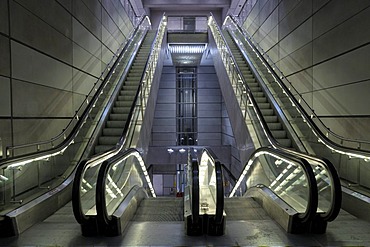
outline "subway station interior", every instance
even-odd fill
[[[29,0],[0,0],[0,246],[317,246],[370,246],[370,14],[370,1],[364,0]]]

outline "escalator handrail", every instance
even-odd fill
[[[159,25],[159,27],[156,32],[155,37],[151,45],[150,51],[146,60],[146,63],[144,67],[144,72],[141,77],[138,89],[136,93],[128,115],[127,120],[125,124],[123,132],[119,141],[119,145],[122,147],[127,140],[127,136],[126,136],[129,129],[129,127],[132,123],[131,122],[132,118],[135,108],[138,104],[139,96],[143,86],[143,81],[147,72],[149,68],[149,61],[154,51],[154,47],[156,42],[159,37],[160,26],[162,22]],[[162,15],[165,16],[165,14]]]
[[[72,205],[74,214],[77,221],[81,224],[85,223],[90,219],[82,212],[81,197],[81,193],[80,189],[82,180],[83,179],[83,175],[87,169],[91,167],[92,164],[101,163],[108,159],[108,157],[112,157],[122,149],[122,145],[118,143],[117,145],[109,149],[103,153],[94,155],[87,159],[83,160],[77,165],[74,182],[73,181],[72,196]],[[132,56],[124,73],[123,73],[122,77],[126,77],[131,66],[134,60],[135,56]],[[132,113],[131,112],[132,109],[130,109],[130,114],[129,114],[127,122],[131,122]],[[143,35],[142,39],[137,43],[140,45],[144,39],[145,35]],[[126,125],[123,131],[123,135],[127,133]],[[135,52],[134,53],[138,52],[139,46]]]
[[[144,77],[149,65],[149,61],[152,54],[154,50],[154,46],[159,36],[160,27],[158,28],[155,37],[151,46],[151,49],[146,60],[146,64],[144,68],[144,72],[141,77],[138,89],[136,93],[127,118],[121,137],[119,141],[116,146],[110,149],[101,155],[102,156],[110,152],[116,154],[108,160],[104,161],[99,171],[97,185],[96,200],[97,204],[95,208],[100,209],[100,217],[98,213],[98,220],[108,223],[111,218],[107,216],[105,205],[105,199],[104,200],[104,204],[102,204],[103,201],[102,196],[102,191],[99,191],[97,187],[102,188],[105,183],[103,179],[106,174],[108,165],[111,161],[116,160],[122,157],[122,154],[119,153],[122,149],[127,140],[128,131],[132,122],[132,118],[136,107],[138,103],[140,91],[142,87]],[[139,152],[137,150],[129,148],[122,153],[125,154],[130,153],[134,150],[134,151]],[[105,193],[103,197],[105,198]],[[100,180],[99,179],[101,175]]]
[[[305,213],[298,215],[302,222],[308,222],[313,220],[316,216],[317,209],[318,205],[318,189],[314,172],[311,165],[306,159],[302,158],[295,157],[294,155],[287,153],[283,150],[276,149],[269,147],[261,147],[254,151],[251,155],[249,160],[245,164],[243,170],[242,170],[246,177],[249,170],[250,171],[251,165],[254,161],[259,156],[258,153],[264,152],[273,154],[288,160],[292,161],[300,166],[304,172],[307,178],[308,185],[309,191],[307,207]],[[241,181],[243,179],[242,176],[238,179]],[[238,186],[240,186],[240,182]]]
[[[106,206],[106,181],[108,172],[115,163],[123,159],[127,156],[133,153],[136,153],[140,155],[139,151],[133,148],[130,148],[124,151],[123,151],[108,159],[104,161],[99,170],[96,188],[96,205],[97,219],[99,223],[108,226],[112,220],[112,215],[109,215]],[[122,201],[124,201],[124,197]]]
[[[139,29],[145,19],[144,17],[140,20],[140,24],[135,28],[130,37],[127,41],[124,47],[118,49],[118,50],[122,49],[118,56],[114,55],[112,59],[102,73],[102,76],[106,70],[109,70],[108,74],[104,77],[103,83],[99,87],[80,117],[77,115],[79,111],[83,106],[82,103],[80,107],[73,118],[69,123],[65,129],[63,129],[62,133],[54,137],[50,140],[14,146],[10,147],[6,147],[6,154],[8,149],[22,148],[41,145],[49,142],[51,143],[56,140],[62,137],[64,138],[64,134],[73,121],[73,119],[78,119],[78,121],[74,127],[69,135],[59,144],[55,147],[45,150],[22,155],[16,157],[12,157],[4,159],[0,162],[0,169],[4,169],[8,166],[12,164],[25,162],[28,160],[32,160],[45,157],[57,152],[63,152],[71,143],[72,145],[74,139],[78,134],[96,103],[102,91],[105,87],[109,80],[108,80],[112,74],[120,59],[123,55],[128,46],[130,45]],[[116,59],[113,64],[112,68],[110,68],[110,64],[114,59],[115,57]],[[91,91],[95,90],[94,86]],[[100,78],[97,80],[101,80],[101,76]]]
[[[329,139],[312,120],[312,118],[303,108],[298,100],[293,95],[291,91],[282,80],[275,70],[265,58],[264,56],[256,46],[250,39],[249,36],[244,29],[240,27],[240,26],[233,16],[228,17],[234,22],[236,26],[246,39],[248,43],[254,50],[259,56],[272,74],[274,74],[274,77],[285,92],[287,96],[296,107],[296,108],[311,129],[319,139],[324,144],[329,147],[333,150],[337,150],[343,153],[352,153],[354,157],[358,157],[356,155],[365,157],[370,157],[370,153],[369,151],[347,147],[340,145]],[[370,144],[370,141],[362,140],[358,140],[342,137],[328,129],[318,116],[312,110],[311,115],[319,121],[326,130],[325,131],[331,135],[335,136],[343,142],[346,141],[354,143],[359,143],[359,147],[361,147],[361,143]],[[303,97],[300,99],[304,101]]]
[[[215,164],[216,178],[216,191],[217,189],[216,198],[216,203],[217,201],[216,208],[215,223],[217,224],[221,224],[223,219],[224,207],[224,188],[223,184],[222,167],[221,163],[217,160]]]
[[[88,160],[84,160],[77,166],[75,176],[73,183],[72,192],[72,207],[73,213],[77,222],[80,224],[82,224],[86,223],[89,219],[89,217],[84,214],[82,208],[80,188],[82,183],[82,179],[83,177],[82,175],[86,169],[88,165]]]
[[[215,168],[216,182],[216,208],[215,223],[217,224],[221,224],[223,218],[224,206],[224,189],[223,182],[222,165],[221,163],[215,154],[211,149],[204,148],[202,152],[201,158],[203,155],[203,153],[207,153],[208,157],[210,157],[211,158]]]
[[[321,218],[326,221],[331,221],[335,219],[338,215],[340,211],[342,198],[340,178],[335,167],[328,159],[324,158],[318,158],[318,157],[293,150],[280,145],[280,144],[276,142],[272,146],[276,145],[275,149],[276,148],[283,150],[293,155],[313,162],[320,163],[322,167],[326,170],[330,178],[331,184],[331,200],[332,204],[328,211],[320,215]],[[275,140],[270,131],[266,131],[270,136],[270,140]],[[268,129],[267,123],[262,123],[265,127]],[[248,59],[247,61],[251,67],[252,65]],[[265,59],[264,63],[269,65]],[[259,110],[258,114],[262,114]],[[240,72],[239,67],[237,72]],[[240,29],[239,25],[236,26]],[[260,53],[259,56],[263,57]],[[297,104],[299,105],[298,102],[294,102]],[[271,67],[269,68],[273,71]],[[256,51],[257,49],[254,47]],[[255,69],[252,70],[256,71]],[[253,72],[256,73],[258,72]]]
[[[329,160],[316,157],[316,156],[305,154],[283,146],[275,140],[262,114],[261,110],[257,107],[257,103],[250,89],[243,76],[239,77],[243,82],[243,86],[246,92],[256,114],[260,124],[264,132],[270,143],[274,148],[291,154],[306,160],[311,160],[315,162],[320,163],[328,172],[332,184],[331,189],[331,196],[332,194],[331,203],[332,201],[331,208],[326,213],[321,215],[322,218],[334,220],[339,213],[341,206],[341,186],[339,176],[333,164]],[[239,74],[242,75],[240,70],[236,63],[236,60],[233,55],[228,45],[224,36],[216,24],[217,29],[223,40],[228,50],[229,55],[232,59]]]
[[[192,177],[192,191],[190,201],[191,201],[192,221],[195,225],[196,224],[199,222],[199,210],[200,198],[199,193],[200,195],[199,180],[199,165],[197,160],[195,158],[192,162],[192,173],[191,171]]]

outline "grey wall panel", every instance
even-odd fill
[[[0,55],[1,53],[0,60],[0,75],[6,76],[10,76],[10,49],[9,38],[0,35]]]
[[[35,84],[33,84],[15,80],[13,80],[12,89],[13,93],[12,97],[13,111],[13,115],[16,117],[64,117],[74,116],[74,112],[72,108],[72,96],[70,92],[60,90]]]
[[[14,78],[23,80],[43,85],[50,87],[71,91],[72,89],[72,68],[65,64],[48,56],[38,52],[28,47],[22,45],[16,42],[12,41],[11,45],[12,67],[12,74]]]
[[[175,132],[176,132],[176,125],[153,125],[152,132],[155,133],[157,132],[158,133]]]
[[[159,141],[176,140],[176,135],[174,133],[170,133],[163,132],[159,133],[153,133],[153,141],[156,140],[154,141]]]
[[[256,41],[260,43],[261,42],[261,47],[266,49],[266,47],[271,47],[267,44],[273,44],[272,40],[273,41],[277,42],[278,34],[278,29],[276,28],[278,21],[278,9],[275,9],[269,16],[267,20],[264,22],[259,30],[260,34],[260,38]],[[261,41],[265,40],[262,43]]]
[[[213,125],[207,125],[200,123],[199,122],[198,131],[200,133],[221,133],[222,127],[221,129],[221,125],[217,124]]]
[[[125,42],[123,42],[119,43],[111,33],[104,27],[102,27],[102,44],[103,42],[102,60],[106,62],[106,63],[109,62],[111,57],[112,57],[112,52],[117,52],[117,51],[120,47],[121,44]],[[109,50],[108,54],[104,54],[105,50]],[[108,61],[104,58],[109,57],[110,57]]]
[[[279,55],[279,51],[280,49],[278,44],[276,43],[278,42],[277,39],[275,44],[270,44],[275,41],[272,39],[270,39],[267,43],[266,40],[263,40],[261,45],[263,46],[267,45],[268,47],[268,48],[267,54],[270,59],[269,60],[273,63],[277,63],[275,62],[279,61],[280,56]],[[263,47],[266,48],[265,50],[266,52],[267,47]],[[276,29],[277,31],[277,28]]]
[[[15,145],[19,144],[30,143],[34,142],[35,139],[44,140],[48,140],[55,136],[55,133],[61,133],[63,129],[68,123],[71,120],[59,119],[41,119],[43,120],[35,119],[15,119],[13,124],[14,132],[14,143]]]
[[[310,1],[304,1],[288,0],[284,0],[279,3],[278,11],[279,13],[279,22],[285,19],[287,20],[283,23],[287,23],[289,22],[288,20],[298,23],[294,17],[298,15],[297,9],[298,9],[302,8],[298,6],[302,5],[302,2],[312,2]],[[291,30],[295,26],[298,24],[291,24],[287,26],[289,27],[284,27],[284,31],[281,33],[286,33],[290,32],[287,30]],[[281,35],[284,36],[286,35]]]
[[[8,6],[8,1],[0,1],[0,32],[7,34],[9,34],[9,24],[8,17],[9,19]]]
[[[122,29],[126,32],[132,31],[133,27],[122,8],[121,3],[106,0],[107,8],[113,10],[103,21],[102,14],[103,9],[99,0],[92,1],[88,0],[81,1],[63,0],[37,1],[18,0],[6,1],[0,1],[0,32],[10,35],[12,41],[10,46],[4,35],[0,35],[0,54],[0,75],[11,76],[11,80],[5,83],[2,77],[1,82],[1,96],[0,113],[9,115],[10,107],[14,109],[11,117],[17,117],[20,121],[24,118],[41,118],[40,122],[44,121],[41,117],[54,118],[57,128],[50,126],[50,129],[62,129],[60,125],[64,120],[60,117],[69,117],[76,111],[85,100],[85,96],[91,89],[107,63],[112,57],[112,50],[116,52],[118,45],[125,41]],[[107,23],[113,23],[113,29],[109,30],[102,27]],[[8,88],[12,88],[13,98],[12,106],[8,106],[11,92]],[[44,136],[33,135],[34,141],[42,140]],[[7,139],[4,145],[10,145],[10,139]],[[112,19],[117,20],[120,28],[115,23]],[[10,15],[10,31],[8,19]],[[42,124],[36,125],[45,128]],[[8,2],[10,13],[8,13]],[[22,104],[27,106],[22,108]]]
[[[112,61],[113,56],[114,54],[111,49],[110,49],[105,46],[103,46],[102,49],[102,57],[101,55],[102,63],[102,71],[104,70],[109,62]]]
[[[86,29],[93,35],[98,39],[101,40],[101,26],[100,19],[101,14],[96,12],[100,12],[97,9],[94,14],[88,7],[84,1],[73,1],[73,14],[75,18],[79,20],[79,21],[84,27]],[[93,1],[90,5],[89,3],[90,8],[92,8],[91,6],[95,5],[94,9],[97,8],[101,9],[101,5],[96,1]]]
[[[10,6],[12,11],[11,18],[11,36],[16,39],[39,50],[57,58],[68,63],[72,63],[72,54],[69,52],[65,52],[71,50],[72,44],[71,40],[63,34],[58,31],[46,23],[38,17],[28,11],[21,6],[17,3],[11,2]],[[32,23],[32,25],[28,24]]]
[[[332,59],[324,63],[322,63],[314,67],[314,90],[317,90],[342,85],[359,81],[366,80],[370,78],[370,71],[368,66],[365,65],[369,64],[370,44],[361,48],[355,50],[350,53],[347,53],[341,56]]]
[[[154,126],[168,126],[166,125],[176,126],[176,122],[175,118],[170,118],[168,119],[155,119],[154,124],[153,122]]]
[[[75,19],[73,19],[73,38],[76,43],[83,48],[92,55],[97,57],[101,57],[101,44],[98,38],[95,36],[78,21]]]
[[[91,90],[96,82],[97,82],[97,78],[93,77],[90,75],[83,72],[79,70],[73,69],[73,92],[76,93],[84,95],[88,95]]]
[[[174,117],[176,116],[176,112],[175,111],[171,111],[163,110],[161,111],[156,109],[155,114],[155,118],[167,118]]]
[[[316,114],[321,115],[367,115],[369,111],[370,99],[369,95],[370,89],[370,80],[359,83],[351,84],[332,88],[325,90],[316,91],[314,94],[314,107]],[[350,94],[356,97],[349,97]],[[367,90],[363,89],[367,88]]]
[[[312,65],[312,43],[308,43],[308,44],[300,48],[299,49],[289,53],[277,63],[278,67],[284,70],[284,75],[289,75],[306,68],[310,68]]]
[[[313,0],[313,12],[315,12],[322,8],[324,6],[328,3],[332,1],[330,0]]]
[[[73,93],[72,98],[73,96],[72,101],[72,105],[73,109],[77,109],[83,104],[87,105],[86,99],[86,95],[82,95],[77,93]]]
[[[222,106],[221,105],[220,103],[209,103],[207,104],[200,104],[196,107],[198,107],[198,111],[221,111]]]
[[[157,104],[155,110],[162,111],[166,110],[176,112],[176,105],[172,103],[168,104]]]
[[[350,50],[367,43],[369,41],[370,33],[370,28],[363,28],[369,26],[370,20],[370,8],[367,8],[356,15],[327,32],[321,35],[321,36],[314,40],[314,63],[318,63],[324,60],[329,59],[333,57],[349,51]]]
[[[306,93],[311,93],[313,89],[313,69],[311,68],[307,69],[306,69],[288,76],[287,78],[288,82],[289,80],[298,92],[303,94]]]
[[[115,39],[119,44],[124,42],[126,39],[126,37],[127,35],[124,36],[121,31],[117,26],[115,22],[111,19],[109,14],[107,13],[105,9],[103,9],[102,13],[103,19],[102,17],[104,27],[113,39]],[[116,47],[114,48],[112,48],[112,52],[116,50],[118,48]],[[108,47],[107,43],[104,42],[102,43]]]
[[[172,103],[176,102],[176,95],[164,95],[162,96],[158,95],[158,97],[157,102],[160,103]]]
[[[87,0],[82,0],[82,1],[84,4],[89,10],[94,17],[100,21],[101,21],[102,10],[101,5],[101,4],[95,1]]]
[[[74,0],[56,0],[60,5],[67,9],[67,12],[68,10],[71,14],[72,12],[72,1]]]
[[[93,75],[98,78],[101,74],[102,69],[101,66],[101,59],[92,55],[80,46],[74,43],[73,48],[73,65],[77,68],[81,69],[83,71],[87,71],[88,73]]]
[[[311,20],[307,20],[298,27],[287,36],[284,37],[280,42],[280,57],[284,57],[299,49],[304,46],[312,40],[312,24]]]
[[[0,116],[11,116],[11,99],[10,94],[11,96],[10,83],[10,79],[5,77],[0,76]],[[1,138],[1,134],[0,136]]]
[[[249,13],[243,25],[260,43],[274,63],[279,67],[316,113],[332,117],[325,120],[329,126],[334,126],[332,130],[342,133],[349,123],[360,128],[359,132],[369,133],[364,124],[354,124],[365,119],[370,113],[366,107],[369,103],[365,95],[369,90],[369,82],[370,76],[368,54],[370,54],[369,42],[370,2],[366,1],[327,1],[309,0],[305,1],[283,0],[278,2],[277,10],[270,7],[274,3],[270,2],[263,6],[259,2],[248,8]],[[278,35],[271,33],[270,28],[278,29]],[[353,115],[354,121],[347,121]],[[351,137],[351,133],[347,133],[346,137]],[[357,114],[364,117],[357,119]],[[274,18],[276,14],[279,18]],[[341,118],[336,118],[337,114]],[[346,121],[341,121],[344,117]]]
[[[72,36],[71,23],[72,19],[70,14],[61,4],[56,1],[42,1],[41,5],[39,1],[19,0],[13,0],[20,5],[25,9],[30,12],[38,18],[39,18],[50,26],[55,29],[63,35],[69,38],[73,37]]]
[[[2,147],[0,147],[1,151],[0,151],[3,156],[5,156],[5,149],[8,144],[11,143],[12,134],[11,129],[11,120],[9,119],[1,119],[0,122],[0,136],[2,143]],[[1,158],[1,154],[0,156]]]
[[[364,117],[358,118],[354,117],[350,118],[336,118],[324,117],[326,118],[322,118],[322,120],[326,125],[332,129],[335,129],[337,134],[343,136],[350,136],[355,139],[363,139],[365,134],[370,132],[370,117]],[[353,148],[358,148],[357,146]]]
[[[329,3],[325,5],[319,6],[320,10],[315,14],[313,19],[314,29],[314,38],[318,37],[337,26],[362,10],[370,6],[370,1],[354,0],[356,1],[325,1]],[[326,2],[319,0],[314,0],[314,9],[318,2],[321,4]],[[361,30],[364,32],[368,32],[368,30]],[[365,10],[366,13],[369,10]],[[357,28],[354,25],[353,28]]]

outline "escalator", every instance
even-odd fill
[[[265,93],[265,90],[262,89],[262,86],[255,77],[250,68],[244,56],[228,32],[229,31],[224,30],[223,33],[232,53],[245,81],[250,89],[253,96],[256,101],[261,112],[270,130],[272,135],[278,143],[285,147],[289,148],[293,148],[293,143],[288,134],[277,114],[274,108]]]
[[[95,146],[94,153],[99,154],[108,150],[115,146],[119,141],[123,133],[122,133],[127,121],[132,106],[134,102],[145,67],[156,32],[154,31],[148,31],[142,44],[137,54],[126,78],[110,112],[109,116],[98,139],[97,145]],[[112,80],[116,79],[114,74]]]
[[[296,132],[289,126],[276,101],[271,95],[271,91],[263,82],[261,76],[268,72],[265,68],[257,69],[239,46],[240,42],[233,39],[226,31],[222,32],[211,15],[209,25],[215,41],[210,45],[217,49],[220,53],[215,53],[216,63],[219,67],[219,77],[228,76],[244,119],[253,123],[250,129],[257,137],[254,144],[256,149],[247,162],[230,196],[234,195],[240,189],[240,196],[247,195],[257,197],[262,193],[265,197],[259,201],[261,205],[267,206],[267,210],[283,227],[288,232],[325,232],[327,223],[335,219],[339,213],[341,201],[341,192],[339,179],[335,168],[328,160],[315,157],[306,153],[305,147],[296,136]],[[279,205],[286,209],[286,213],[292,210],[296,212],[296,216],[290,215],[283,222],[279,221],[284,217],[274,213],[285,210],[279,209]],[[310,188],[304,192],[298,192],[296,196],[287,189],[295,187]],[[270,198],[276,198],[282,201],[273,206]],[[291,170],[293,166],[301,167],[301,172],[296,169]],[[258,173],[254,173],[254,166],[258,167]],[[304,170],[304,174],[296,176]],[[285,161],[289,165],[284,165]]]
[[[158,31],[147,31],[150,26],[149,19],[143,17],[126,45],[121,46],[95,85],[72,121],[75,126],[68,129],[72,133],[67,132],[60,136],[64,142],[56,145],[52,140],[52,148],[47,150],[40,150],[29,155],[24,155],[0,164],[4,170],[3,177],[8,183],[0,182],[2,197],[7,201],[5,205],[9,208],[0,221],[1,236],[8,236],[18,235],[37,222],[44,219],[66,204],[71,198],[73,181],[79,180],[81,187],[81,191],[85,196],[82,203],[83,207],[73,207],[73,211],[82,211],[84,215],[77,220],[95,221],[92,216],[96,215],[95,191],[92,190],[96,185],[99,168],[102,163],[116,154],[122,149],[128,148],[138,142],[140,127],[143,123],[141,118],[145,113],[144,105],[150,96],[145,90],[149,90],[154,77],[154,70],[161,65],[162,57],[156,54],[161,50],[165,24],[161,25]],[[45,163],[52,163],[52,171],[55,171],[50,180],[44,178],[49,169],[43,167]],[[36,181],[32,181],[31,176],[24,176],[30,170],[37,175]],[[34,186],[38,190],[29,198]],[[75,178],[77,173],[80,177],[85,176],[80,180]],[[8,181],[8,172],[13,178]],[[63,167],[68,167],[58,174]],[[42,147],[37,143],[38,150]],[[60,167],[55,164],[62,163]],[[24,180],[30,180],[27,184]],[[149,69],[151,73],[147,73]]]
[[[145,164],[139,152],[134,149],[128,149],[117,154],[100,165],[95,186],[89,185],[95,189],[86,193],[86,181],[89,181],[89,169],[84,173],[77,172],[80,178],[75,181],[73,190],[74,194],[72,203],[75,216],[81,227],[82,235],[87,236],[103,235],[108,236],[119,236],[133,224],[140,222],[155,222],[157,226],[171,222],[185,222],[186,235],[223,235],[225,228],[225,214],[223,208],[223,202],[224,198],[221,167],[219,162],[215,163],[209,152],[204,151],[201,157],[190,159],[186,167],[187,181],[184,198],[157,198],[150,183],[149,177],[145,169]]]

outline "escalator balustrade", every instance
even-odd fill
[[[137,54],[118,96],[115,101],[105,125],[100,136],[99,136],[97,145],[95,147],[95,154],[102,153],[110,149],[116,145],[121,137],[123,133],[124,128],[138,89],[146,64],[154,38],[156,33],[153,31],[149,31],[146,36]]]
[[[254,97],[273,136],[277,142],[283,146],[288,148],[292,148],[293,146],[292,140],[290,139],[286,130],[285,130],[281,121],[276,113],[276,111],[268,99],[263,89],[260,84],[255,78],[239,48],[237,46],[234,40],[226,30],[224,30],[223,33],[226,40],[240,70],[245,81],[248,85]]]

